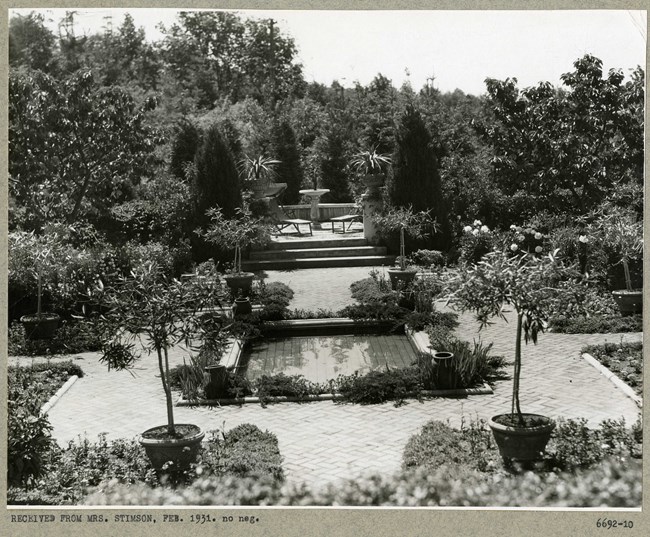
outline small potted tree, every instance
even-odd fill
[[[106,363],[109,369],[123,370],[131,368],[140,356],[140,348],[148,355],[155,354],[166,402],[167,423],[150,428],[142,433],[140,440],[155,469],[160,473],[167,468],[182,471],[196,460],[201,441],[205,434],[198,426],[191,424],[177,424],[174,419],[169,358],[169,350],[175,346],[183,344],[188,348],[203,338],[209,318],[204,316],[205,312],[219,305],[220,287],[216,272],[210,277],[195,277],[181,281],[167,277],[157,265],[149,264],[133,270],[129,277],[122,277],[105,287],[100,281],[91,298],[101,304],[105,311],[98,323],[104,340],[101,361]],[[210,323],[210,330],[214,331],[214,323]]]
[[[643,224],[632,211],[627,211],[616,208],[600,215],[595,224],[596,236],[600,237],[603,245],[616,255],[618,262],[623,268],[626,288],[611,291],[622,315],[630,315],[642,312],[643,298],[642,288],[634,288],[630,268],[630,263],[642,259],[643,251]]]
[[[253,159],[246,155],[239,163],[239,170],[240,176],[244,178],[246,186],[250,188],[255,198],[260,198],[264,196],[271,181],[276,176],[275,168],[281,161],[261,155]]]
[[[393,289],[403,288],[413,281],[417,272],[414,268],[408,266],[407,261],[405,243],[405,236],[409,235],[413,238],[421,238],[426,236],[428,227],[436,228],[436,223],[430,218],[428,210],[414,213],[411,208],[391,207],[382,214],[373,216],[373,220],[380,232],[385,234],[399,231],[400,239],[400,246],[399,255],[397,259],[398,267],[388,269],[389,275]]]
[[[379,153],[375,148],[368,151],[362,151],[354,154],[350,163],[353,169],[362,174],[365,186],[369,188],[375,188],[383,185],[385,178],[385,172],[391,166],[391,161],[390,157]]]
[[[510,412],[492,417],[489,423],[502,456],[507,461],[514,460],[527,461],[539,459],[543,453],[555,424],[551,418],[537,414],[523,413],[520,406],[520,379],[522,363],[522,341],[536,343],[538,335],[544,331],[550,318],[560,305],[575,304],[575,285],[582,285],[581,276],[574,266],[568,267],[560,263],[555,253],[537,257],[527,253],[519,255],[504,251],[495,251],[485,255],[481,262],[462,266],[450,282],[452,292],[449,297],[449,303],[462,310],[470,310],[475,312],[482,328],[489,324],[490,317],[505,318],[506,308],[512,307],[516,314],[514,370]]]
[[[252,246],[263,246],[270,242],[272,227],[264,221],[264,217],[254,217],[246,203],[243,208],[238,209],[238,215],[231,219],[226,219],[220,208],[211,209],[208,213],[212,220],[210,226],[203,236],[210,242],[225,249],[234,249],[234,258],[232,272],[223,277],[236,300],[239,296],[248,297],[254,277],[254,273],[242,271],[242,250]]]
[[[38,238],[32,233],[25,233],[13,234],[13,240],[21,240],[26,243],[19,246],[22,251],[31,250],[32,274],[36,284],[37,298],[37,311],[33,314],[23,315],[20,320],[25,329],[25,337],[32,340],[43,339],[52,339],[57,329],[61,318],[57,313],[43,311],[43,294],[44,280],[51,279],[54,275],[55,270],[53,266],[54,251],[58,237],[55,233],[52,237]]]

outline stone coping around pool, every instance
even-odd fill
[[[632,399],[641,409],[642,407],[642,398],[627,384],[613,372],[588,353],[583,353],[582,358],[588,363],[596,369],[628,397]]]
[[[267,328],[272,327],[271,331],[281,332],[287,329],[309,330],[323,328],[336,329],[357,328],[361,327],[384,328],[396,325],[393,321],[360,321],[347,318],[329,318],[327,319],[306,319],[277,321],[265,323]],[[238,405],[261,402],[259,397],[254,396],[228,399],[218,399],[191,401],[184,399],[182,394],[177,401],[175,406],[215,406]],[[419,393],[424,397],[462,397],[470,395],[482,395],[493,394],[493,389],[485,382],[481,387],[444,390],[427,390]],[[237,370],[245,344],[243,340],[233,339],[229,343],[221,362],[228,370]],[[279,396],[265,398],[265,401],[275,403],[292,402],[338,401],[344,398],[342,394],[335,393],[312,395],[301,397]],[[435,351],[431,349],[428,335],[422,331],[415,331],[405,326],[405,333],[417,353],[430,354]],[[406,396],[415,397],[414,393]]]

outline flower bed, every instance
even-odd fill
[[[85,438],[69,444],[64,450],[54,446],[46,454],[42,473],[39,478],[24,486],[13,486],[8,489],[8,504],[31,505],[73,505],[84,503],[88,495],[103,496],[105,487],[120,485],[132,487],[142,486],[155,491],[159,494],[181,494],[185,487],[191,489],[199,477],[246,479],[254,476],[274,482],[282,482],[284,478],[277,438],[269,432],[264,432],[250,424],[243,424],[224,433],[213,431],[203,446],[199,461],[190,471],[181,476],[174,489],[159,481],[143,449],[136,440],[107,440],[105,435],[101,435],[96,443]]]
[[[643,350],[641,341],[636,343],[606,343],[602,345],[593,345],[585,346],[582,350],[583,353],[588,353],[610,370],[619,378],[635,390],[638,395],[642,395],[643,391]]]

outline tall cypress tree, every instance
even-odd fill
[[[186,175],[185,170],[187,165],[193,162],[201,141],[201,133],[197,126],[187,118],[183,118],[179,122],[176,128],[175,136],[172,145],[171,151],[170,170],[173,175],[180,179],[185,179]]]
[[[441,181],[438,166],[438,159],[432,144],[432,139],[420,113],[411,103],[400,118],[397,126],[396,139],[396,148],[393,158],[393,175],[389,188],[390,198],[393,204],[402,207],[412,207],[414,211],[430,211],[430,215],[436,219],[438,224],[438,231],[430,236],[420,247],[428,246],[443,249],[448,248],[450,243],[450,229],[445,201],[442,196]]]
[[[322,138],[318,140],[322,155],[320,163],[320,168],[322,180],[322,187],[330,189],[329,198],[332,203],[342,203],[352,201],[352,195],[349,188],[349,180],[346,168],[349,159],[346,150],[346,140],[339,123],[329,128]]]
[[[241,188],[235,161],[229,144],[216,125],[212,125],[208,130],[194,160],[195,170],[193,181],[193,194],[197,224],[202,227],[209,221],[205,215],[206,210],[217,206],[222,208],[225,217],[232,217],[235,213],[235,209],[241,205]]]
[[[299,202],[300,195],[299,190],[301,189],[304,176],[300,160],[300,152],[295,133],[293,129],[287,120],[281,120],[275,124],[273,131],[273,157],[280,161],[275,169],[277,174],[277,181],[287,183],[287,188],[283,195],[283,202],[286,204],[295,204]]]

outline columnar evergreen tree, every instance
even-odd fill
[[[430,134],[419,111],[410,103],[400,118],[396,130],[396,150],[393,156],[392,165],[393,174],[389,187],[390,200],[395,206],[410,207],[415,211],[430,211],[430,215],[438,222],[438,232],[430,235],[426,242],[441,249],[449,246],[449,227],[447,211],[442,195],[441,183],[438,167],[438,158],[434,151]]]
[[[329,198],[332,203],[342,203],[352,201],[352,195],[349,188],[349,175],[347,169],[350,153],[345,135],[338,123],[334,123],[316,142],[318,152],[320,159],[320,165],[321,187],[330,189]]]
[[[201,141],[201,132],[193,122],[186,118],[182,118],[176,126],[176,130],[171,149],[170,170],[173,175],[180,179],[185,179],[187,175],[186,170],[187,166],[193,163]]]
[[[197,225],[203,227],[209,223],[209,219],[205,214],[208,209],[215,207],[220,207],[227,218],[234,216],[236,208],[241,205],[241,188],[235,160],[230,147],[227,141],[216,124],[209,128],[195,157],[192,187]]]
[[[273,155],[279,162],[275,169],[277,176],[277,181],[287,183],[287,188],[283,195],[283,202],[287,204],[294,204],[299,202],[300,195],[299,190],[301,189],[304,175],[301,164],[300,153],[295,134],[291,126],[287,120],[280,120],[275,125],[273,131]]]

